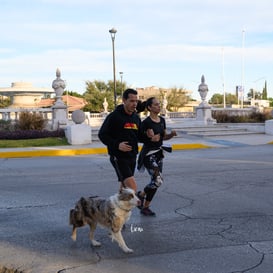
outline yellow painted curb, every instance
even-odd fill
[[[193,143],[191,144],[173,144],[172,146],[173,150],[179,150],[192,149],[196,149],[211,148],[211,146],[204,145],[199,143]]]
[[[18,151],[0,152],[0,158],[21,158],[28,157],[57,156],[73,156],[78,155],[99,154],[106,154],[107,152],[107,148],[105,147],[99,147],[95,148],[91,148],[73,149],[56,149],[52,148],[52,150],[47,149],[43,150],[43,149],[36,150],[22,151]],[[173,144],[172,146],[173,150],[199,149],[207,148],[211,148],[212,147],[197,143],[192,143],[194,144]],[[141,147],[140,145],[139,150]]]
[[[87,148],[85,149],[66,149],[62,150],[58,149],[54,150],[41,150],[21,151],[0,152],[0,158],[12,158],[31,157],[52,156],[73,156],[77,155],[98,154],[102,154],[107,153],[107,149],[105,148]]]

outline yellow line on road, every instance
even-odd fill
[[[38,150],[22,151],[18,151],[0,152],[0,158],[12,158],[31,157],[52,156],[73,156],[77,155],[98,154],[102,154],[107,152],[106,148],[86,148],[84,149],[66,149],[46,150]]]
[[[190,144],[173,144],[172,146],[173,150],[181,150],[192,149],[196,149],[211,148],[211,146],[204,145],[204,144],[197,143],[194,143]]]
[[[104,154],[108,153],[106,147],[98,147],[97,148],[93,148],[71,149],[59,149],[45,150],[37,148],[37,150],[21,151],[16,151],[0,152],[0,158],[21,158],[28,157],[57,156],[73,156],[78,155],[99,154]],[[212,147],[201,144],[197,143],[193,143],[191,144],[173,144],[172,146],[173,150],[199,149],[207,148],[211,148]]]

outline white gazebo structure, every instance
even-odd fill
[[[38,103],[44,95],[55,93],[53,89],[54,88],[45,88],[35,87],[29,82],[13,82],[10,87],[8,87],[0,88],[0,95],[5,96],[7,96],[11,98],[11,104],[8,108],[36,108]]]

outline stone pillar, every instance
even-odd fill
[[[201,78],[201,83],[199,86],[198,91],[201,97],[201,101],[202,100],[198,107],[196,107],[196,120],[202,124],[207,125],[216,123],[216,120],[212,118],[211,111],[211,106],[207,103],[206,98],[208,91],[208,87],[206,83],[205,85],[205,78],[203,74]]]
[[[65,81],[61,79],[61,74],[59,69],[57,69],[56,72],[56,76],[57,78],[53,81],[52,86],[56,94],[56,100],[53,106],[52,107],[53,114],[52,121],[52,130],[56,130],[60,128],[64,128],[68,125],[67,107],[62,100],[62,95],[66,86]]]
[[[69,144],[74,145],[79,145],[88,144],[92,143],[92,133],[91,126],[84,124],[85,118],[85,113],[81,110],[77,110],[72,113],[72,119],[75,124],[67,126],[65,132],[66,137]]]
[[[273,119],[269,120],[266,120],[265,123],[265,134],[273,135]]]
[[[167,107],[168,103],[167,96],[167,92],[168,91],[164,92],[164,94],[162,106],[162,116],[163,114],[166,119],[168,116],[168,112]]]

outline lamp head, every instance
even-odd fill
[[[117,30],[114,28],[113,28],[109,30],[109,34],[110,33],[112,38],[114,38],[116,33],[117,33]]]

